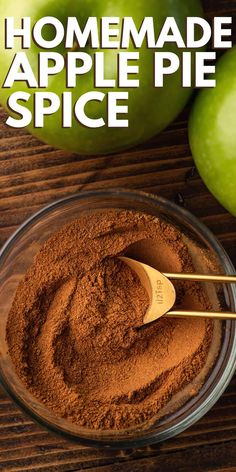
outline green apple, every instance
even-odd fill
[[[200,92],[196,100],[190,117],[189,126],[189,135],[191,150],[199,172],[208,188],[224,207],[236,216],[236,46],[224,53],[217,64],[216,71],[216,87],[211,89],[206,89]]]
[[[106,126],[95,129],[87,128],[81,125],[73,117],[73,127],[61,129],[61,110],[51,116],[47,116],[45,124],[42,129],[29,126],[31,132],[47,143],[66,150],[83,154],[97,154],[115,152],[145,141],[165,128],[182,110],[190,95],[191,89],[181,87],[181,68],[175,73],[165,78],[164,88],[154,88],[153,83],[153,59],[154,51],[143,46],[140,50],[139,72],[140,88],[126,89],[129,93],[128,112],[129,128],[110,128]],[[160,30],[166,17],[171,16],[175,18],[181,33],[185,38],[186,22],[186,16],[202,16],[202,9],[200,0],[119,0],[112,1],[100,0],[78,0],[74,1],[58,0],[0,0],[0,16],[1,20],[0,39],[0,81],[3,82],[15,54],[19,49],[12,50],[4,49],[3,24],[3,19],[11,16],[18,20],[23,17],[31,17],[32,24],[44,16],[56,16],[64,25],[68,16],[75,16],[83,24],[89,16],[106,17],[106,16],[133,17],[138,28],[144,17],[154,17],[157,34]],[[82,94],[94,90],[93,77],[93,71],[87,75],[79,77],[79,86],[72,90],[74,103]],[[117,51],[109,49],[105,51],[106,72],[110,78],[117,78]],[[50,79],[49,86],[46,90],[61,95],[65,88],[65,75],[63,72]],[[103,117],[105,121],[107,112],[105,103],[91,102],[88,106],[88,113],[91,118]],[[23,82],[16,82],[11,89],[0,89],[0,99],[3,105],[7,108],[7,101],[10,94],[16,91],[29,91]],[[34,72],[37,78],[37,55],[40,51],[36,44],[32,42],[32,47],[26,52]],[[171,51],[179,55],[181,54],[176,45],[167,44],[162,51]],[[32,111],[34,101],[30,99],[26,106]],[[86,46],[85,51],[93,55],[95,51]],[[67,52],[61,47],[54,50],[61,53]],[[95,89],[104,92],[108,89]]]

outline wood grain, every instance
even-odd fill
[[[182,115],[163,133],[141,146],[117,155],[93,157],[78,156],[54,149],[40,142],[25,131],[15,131],[5,126],[6,113],[0,108],[0,246],[25,219],[43,206],[59,198],[73,194],[82,190],[119,187],[140,189],[166,197],[186,207],[202,220],[219,238],[236,265],[236,219],[229,215],[210,194],[193,168],[193,162],[188,144],[187,131],[187,121],[191,102]],[[4,393],[0,390],[0,471],[22,471],[59,472],[86,470],[105,472],[139,472],[143,471],[158,472],[232,472],[236,470],[236,378],[234,378],[227,390],[212,410],[199,422],[176,438],[162,444],[136,450],[120,451],[97,450],[75,444],[57,437],[32,422]],[[215,15],[236,15],[236,0],[204,0],[204,6],[209,20]]]

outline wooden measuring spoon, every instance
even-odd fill
[[[145,324],[152,322],[164,315],[174,317],[201,317],[219,319],[236,319],[236,313],[228,312],[211,312],[186,310],[174,311],[170,311],[174,304],[176,299],[176,294],[175,289],[172,283],[169,279],[212,282],[231,283],[236,283],[236,276],[211,275],[191,274],[170,274],[172,273],[164,274],[148,265],[129,258],[120,256],[119,259],[126,263],[129,267],[135,271],[148,294],[150,299],[150,304],[142,322]]]

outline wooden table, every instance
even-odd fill
[[[218,237],[236,265],[236,220],[223,209],[210,194],[197,174],[192,172],[193,164],[188,144],[187,133],[188,108],[182,115],[163,133],[142,146],[120,154],[107,157],[80,157],[54,149],[40,142],[25,131],[14,131],[4,125],[6,114],[0,109],[0,247],[25,219],[43,206],[59,198],[73,194],[82,190],[119,187],[140,189],[166,197],[186,207],[202,220]],[[4,393],[0,390],[0,471],[40,471],[45,472],[86,470],[104,472],[128,471],[173,472],[236,471],[236,378],[212,410],[198,423],[177,437],[163,444],[137,450],[119,451],[104,451],[88,448],[60,439],[32,422]],[[206,0],[204,4],[208,17],[215,15],[236,15],[236,0]]]

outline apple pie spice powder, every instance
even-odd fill
[[[215,339],[215,322],[204,319],[178,319],[163,318],[152,324],[138,330],[149,303],[147,294],[134,272],[118,259],[117,255],[126,254],[129,246],[138,241],[146,240],[146,254],[151,253],[149,262],[163,271],[194,271],[193,263],[187,246],[178,230],[154,217],[135,212],[109,210],[96,214],[85,215],[64,227],[44,244],[17,290],[7,323],[7,340],[11,357],[17,373],[29,391],[57,415],[82,426],[95,429],[123,429],[140,424],[155,417],[188,386],[188,396],[195,395],[201,386],[216,357],[220,342]],[[207,295],[198,283],[177,282],[176,286],[177,294],[177,307],[204,310],[213,309]],[[130,249],[129,255],[140,257]],[[150,252],[150,241],[153,248]]]

